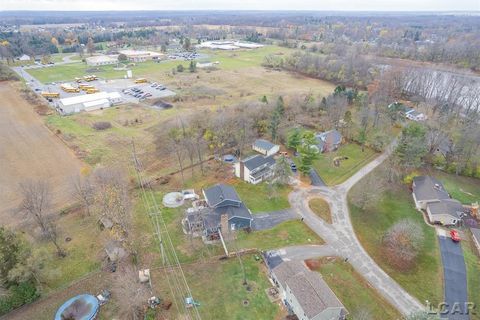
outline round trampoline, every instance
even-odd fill
[[[184,197],[182,193],[178,192],[173,192],[166,194],[163,198],[163,205],[166,207],[170,208],[174,208],[182,206],[184,202]]]
[[[92,295],[88,294],[83,294],[72,298],[67,301],[58,309],[54,319],[57,320],[69,319],[78,320],[91,320],[95,319],[98,313],[99,307],[99,303],[96,297]]]

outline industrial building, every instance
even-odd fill
[[[58,102],[57,107],[58,111],[62,114],[68,114],[77,113],[83,111],[90,111],[108,108],[123,101],[123,100],[119,92],[101,92],[97,93],[77,96],[61,99]]]
[[[116,57],[105,55],[100,55],[96,56],[93,56],[85,58],[87,65],[92,66],[111,65],[116,64],[118,63],[118,59]]]
[[[158,60],[163,59],[164,55],[164,54],[156,52],[151,51],[147,51],[133,50],[128,49],[126,50],[120,50],[119,53],[125,55],[129,61],[134,62],[143,62],[149,60]]]

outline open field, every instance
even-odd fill
[[[363,152],[361,146],[354,143],[342,144],[337,151],[321,154],[319,159],[314,162],[314,167],[320,176],[325,182],[328,185],[334,185],[342,183],[373,159],[377,154],[371,149],[365,148]],[[334,166],[333,161],[337,157],[348,157],[348,160],[341,160],[339,168]]]
[[[439,246],[434,228],[426,224],[422,216],[414,207],[413,200],[408,189],[405,185],[392,186],[395,190],[385,191],[379,201],[370,208],[365,210],[360,209],[350,202],[349,206],[353,226],[359,240],[368,253],[384,271],[394,279],[406,290],[420,301],[430,300],[434,305],[443,300],[443,292],[442,267],[439,250]],[[406,218],[410,219],[421,225],[424,236],[424,242],[417,259],[417,264],[407,272],[401,272],[389,265],[382,252],[382,239],[384,234],[395,222]],[[351,193],[362,187],[362,180],[352,189]]]
[[[313,262],[315,266],[314,270],[320,272],[325,280],[338,298],[342,302],[349,312],[348,319],[373,319],[377,320],[390,319],[399,319],[401,316],[398,311],[380,296],[365,280],[362,276],[355,271],[351,265],[337,258],[327,257]],[[363,312],[369,316],[361,318]]]
[[[2,166],[2,173],[0,177],[0,202],[3,206],[0,210],[0,216],[4,224],[10,224],[19,221],[10,214],[19,207],[20,196],[18,190],[20,182],[30,179],[40,179],[49,182],[52,188],[53,202],[57,208],[63,207],[72,203],[70,188],[71,178],[80,172],[82,164],[61,140],[49,131],[44,125],[41,118],[36,114],[32,107],[18,93],[9,83],[0,83],[0,95],[2,99],[2,108],[0,108],[0,162]]]
[[[330,210],[330,208],[327,202],[321,198],[312,198],[309,202],[309,206],[312,211],[318,216],[326,222],[330,224],[332,223],[332,218]]]

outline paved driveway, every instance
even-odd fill
[[[311,184],[314,186],[326,186],[326,185],[322,178],[321,178],[316,170],[312,168],[309,173],[310,178],[311,180]]]
[[[454,243],[448,236],[438,235],[444,271],[445,301],[451,309],[454,304],[458,304],[461,311],[465,310],[465,304],[468,300],[467,287],[466,270],[463,253],[460,243]],[[449,314],[444,316],[450,320],[460,320],[469,319],[469,315]]]
[[[254,219],[252,223],[252,228],[255,230],[262,230],[269,229],[283,222],[301,218],[291,209],[286,209],[264,213],[254,214],[253,217]]]

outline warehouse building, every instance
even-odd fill
[[[104,55],[99,55],[97,56],[93,56],[85,58],[87,65],[92,66],[112,65],[118,63],[118,59],[115,57]]]
[[[123,50],[119,51],[120,54],[124,54],[130,62],[143,62],[149,60],[159,60],[164,58],[164,54],[151,51],[146,51],[134,50],[126,49],[128,50]]]
[[[57,105],[57,108],[60,113],[65,115],[68,114],[77,113],[83,111],[90,111],[108,108],[114,105],[121,103],[123,100],[121,96],[118,92],[98,92],[100,93],[89,94],[60,99]]]

